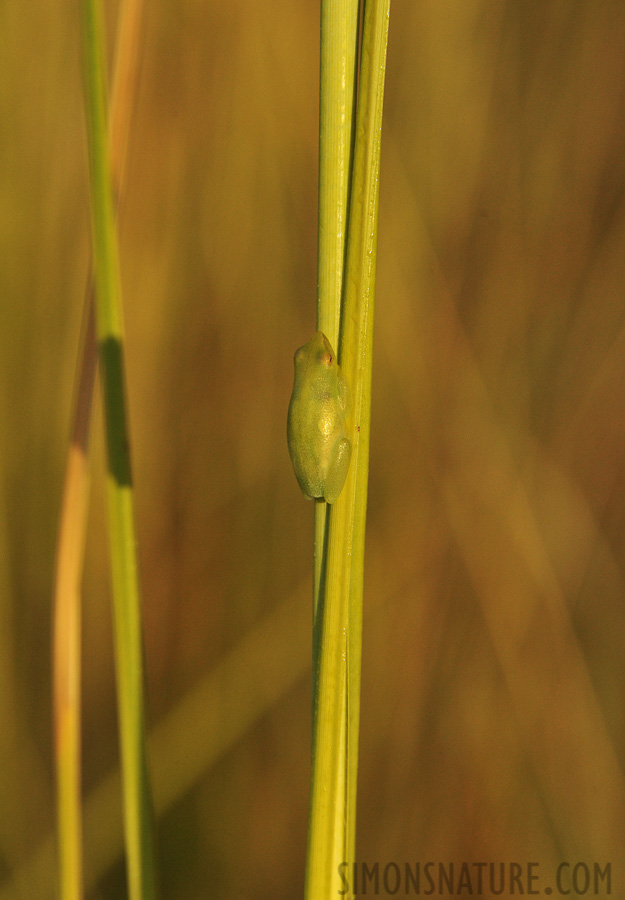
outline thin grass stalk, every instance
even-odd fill
[[[319,145],[318,256],[317,329],[324,332],[335,349],[338,345],[341,301],[346,247],[346,233],[355,122],[355,105],[359,7],[359,0],[321,0]],[[326,550],[328,504],[323,501],[315,502],[314,520],[313,615],[313,674],[317,671],[317,651],[320,634],[320,620],[317,614]]]
[[[77,388],[70,432],[70,443],[62,496],[53,591],[53,693],[57,798],[57,832],[59,897],[63,900],[75,900],[83,895],[81,776],[81,609],[80,588],[82,575],[89,488],[88,452],[97,362],[93,297],[93,273],[90,266],[85,294],[85,324],[76,376]],[[115,56],[114,88],[111,102],[110,135],[111,170],[117,196],[121,193],[132,103],[136,90],[139,54],[138,49],[143,0],[126,0],[121,5]]]
[[[347,832],[345,860],[351,864],[355,859],[358,753],[360,702],[365,543],[369,459],[375,287],[379,202],[382,120],[390,6],[390,0],[366,0],[364,17],[357,132],[365,137],[357,143],[352,184],[343,328],[340,347],[343,370],[356,386],[355,407],[358,440],[354,461],[355,490],[353,506],[346,527],[350,542],[347,558],[351,560],[348,610],[347,649],[347,729]]]
[[[59,893],[61,900],[78,900],[83,892],[81,777],[81,610],[80,594],[88,500],[88,448],[92,403],[96,369],[95,332],[91,284],[86,291],[87,322],[83,335],[77,394],[73,419],[61,510],[53,600],[53,671],[54,717],[57,798],[57,826],[59,873]]]
[[[321,0],[319,159],[318,272],[317,328],[325,333],[333,347],[338,348],[341,303],[346,247],[346,235],[355,125],[359,0]],[[314,513],[313,622],[313,695],[312,699],[313,721],[313,772],[316,752],[314,736],[316,731],[314,723],[318,707],[319,654],[323,623],[324,576],[327,554],[327,542],[330,507],[323,501],[316,501]],[[313,845],[313,829],[316,812],[314,787],[312,783],[309,834],[309,864]]]
[[[319,649],[316,712],[313,718],[313,760],[311,813],[306,883],[306,898],[326,898],[346,889],[341,871],[349,882],[347,897],[354,894],[349,874],[354,860],[360,686],[363,579],[369,448],[373,327],[382,112],[390,0],[366,0],[365,4],[356,126],[356,143],[351,186],[347,242],[347,256],[339,354],[342,370],[352,388],[354,408],[351,422],[353,455],[346,483],[330,514],[327,564],[323,586],[323,611]]]
[[[322,0],[321,9],[319,144],[318,257],[317,329],[324,332],[335,349],[338,345],[341,301],[346,247],[347,219],[355,124],[355,109],[359,0]],[[313,614],[313,673],[317,670],[316,660],[319,636],[318,604],[325,558],[327,503],[320,501],[315,503],[314,519]]]
[[[317,327],[325,333],[333,347],[338,347],[338,341],[345,257],[349,188],[353,150],[358,30],[359,0],[321,0],[320,82],[319,151],[318,290]]]
[[[104,68],[102,10],[97,0],[84,0],[85,92],[89,146],[92,223],[95,268],[97,336],[101,369],[108,465],[107,492],[114,614],[117,686],[124,795],[124,816],[129,894],[132,900],[146,900],[156,895],[154,860],[152,811],[146,761],[143,689],[144,679],[139,585],[135,535],[123,351],[123,327],[119,264],[113,204],[113,193],[107,147],[106,96]]]

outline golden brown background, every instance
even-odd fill
[[[625,726],[625,5],[620,1],[393,0],[383,141],[364,633],[358,858],[367,861],[539,861],[542,888],[560,861],[612,862],[612,894],[624,896]],[[161,735],[151,747],[157,792],[159,851],[164,898],[290,898],[302,895],[307,823],[310,731],[310,598],[312,505],[302,500],[287,457],[285,427],[294,351],[314,330],[316,266],[318,3],[283,1],[185,2],[147,4],[141,80],[130,147],[120,234],[148,681],[148,719]],[[0,7],[0,422],[0,897],[33,900],[54,896],[51,834],[54,826],[50,662],[53,559],[89,250],[89,228],[77,4],[44,0]],[[84,778],[88,899],[124,897],[120,807],[95,803],[118,760],[100,420],[97,406],[84,598]],[[107,5],[112,45],[117,6]]]

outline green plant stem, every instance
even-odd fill
[[[325,333],[333,347],[337,348],[338,341],[345,253],[349,189],[353,148],[357,42],[358,36],[358,0],[322,0],[321,9],[320,85],[319,193],[318,284],[317,326]]]
[[[87,322],[82,341],[76,375],[76,390],[60,517],[55,570],[53,608],[53,676],[57,804],[57,840],[59,868],[59,895],[62,900],[78,900],[83,894],[81,778],[81,598],[80,594],[88,504],[89,482],[88,452],[97,362],[97,347],[95,338],[93,272],[90,267],[85,295],[85,315]],[[138,69],[138,49],[143,0],[122,0],[116,44],[114,88],[111,104],[109,143],[113,183],[119,196],[123,180],[125,151],[127,147],[132,99],[135,95]]]
[[[369,459],[375,282],[376,271],[382,120],[390,6],[390,0],[366,0],[365,7],[356,132],[357,136],[352,185],[346,271],[344,308],[340,350],[343,371],[351,384],[355,385],[354,412],[357,439],[353,463],[353,501],[342,509],[343,520],[337,520],[337,544],[341,546],[343,535],[347,535],[345,561],[351,561],[349,582],[347,644],[347,717],[346,860],[351,863],[355,858],[358,749],[360,706],[362,631],[366,519]],[[330,539],[331,560],[334,535],[331,528]]]
[[[321,0],[319,151],[318,289],[317,304],[317,328],[325,333],[334,348],[338,347],[341,302],[345,260],[349,189],[353,152],[359,7],[359,0]],[[316,757],[315,739],[318,704],[319,655],[322,636],[327,554],[327,543],[330,508],[324,501],[315,502],[314,523],[313,610],[313,739],[312,756]],[[314,851],[314,824],[318,819],[312,781],[307,878],[307,896]]]
[[[339,876],[339,865],[354,860],[361,651],[362,609],[371,394],[372,338],[376,257],[382,111],[390,0],[366,0],[365,5],[356,124],[356,142],[350,193],[346,264],[340,332],[339,360],[353,393],[352,434],[353,456],[345,487],[329,515],[327,554],[320,570],[326,574],[322,580],[317,619],[320,631],[314,689],[312,785],[306,884],[308,900],[333,896],[344,887]]]
[[[108,463],[107,492],[114,609],[117,684],[124,797],[124,815],[129,893],[132,900],[146,900],[155,896],[155,884],[152,817],[145,749],[142,640],[138,569],[137,565],[123,357],[123,330],[119,266],[107,140],[106,95],[104,70],[102,13],[98,0],[83,0],[84,24],[86,103],[90,169],[91,203],[96,293],[96,326],[102,378]]]
[[[321,9],[319,141],[318,264],[317,328],[325,333],[336,351],[338,345],[341,301],[344,270],[349,189],[353,151],[359,0],[322,0]],[[315,502],[313,590],[313,621],[317,623],[317,612],[325,556],[327,503]],[[313,671],[317,671],[315,661],[319,629],[315,627],[313,646]]]

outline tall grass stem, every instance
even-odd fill
[[[334,348],[338,348],[341,303],[346,247],[347,220],[355,122],[355,103],[359,8],[359,0],[321,0],[319,141],[318,258],[317,328],[325,333]],[[327,532],[326,525],[329,508],[324,501],[315,502],[314,526],[313,607],[313,672],[317,671],[316,658],[320,634],[319,621],[317,614],[325,561]]]
[[[339,357],[343,372],[352,389],[353,409],[351,421],[352,461],[344,489],[329,513],[327,550],[324,555],[316,622],[319,632],[314,688],[312,784],[306,883],[307,900],[330,897],[346,889],[340,875],[340,865],[354,861],[361,657],[362,611],[370,422],[373,321],[375,283],[382,114],[390,0],[365,0],[356,119],[356,138],[349,199],[346,266],[341,307]]]
[[[131,900],[148,900],[156,895],[152,811],[146,760],[143,685],[144,676],[138,567],[137,563],[123,348],[123,322],[119,266],[111,174],[107,143],[106,86],[104,68],[102,11],[98,0],[84,0],[85,92],[89,151],[92,224],[96,294],[96,328],[101,369],[108,465],[107,494],[113,593],[117,685],[123,781],[128,884]]]
[[[58,883],[60,900],[75,900],[83,895],[82,811],[81,794],[81,588],[89,487],[89,466],[88,453],[97,363],[97,346],[95,337],[93,271],[90,266],[85,293],[85,319],[76,374],[76,388],[59,524],[53,595],[53,678],[57,804]],[[143,0],[124,0],[120,8],[116,45],[109,134],[112,178],[116,196],[121,194],[133,99],[136,93]]]

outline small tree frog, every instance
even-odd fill
[[[352,447],[347,435],[346,417],[350,407],[350,392],[329,340],[319,330],[308,343],[298,349],[294,356],[295,373],[293,390],[288,411],[287,438],[290,455],[298,482],[304,495],[309,498],[321,498],[332,504],[338,497],[344,485],[350,462]]]

